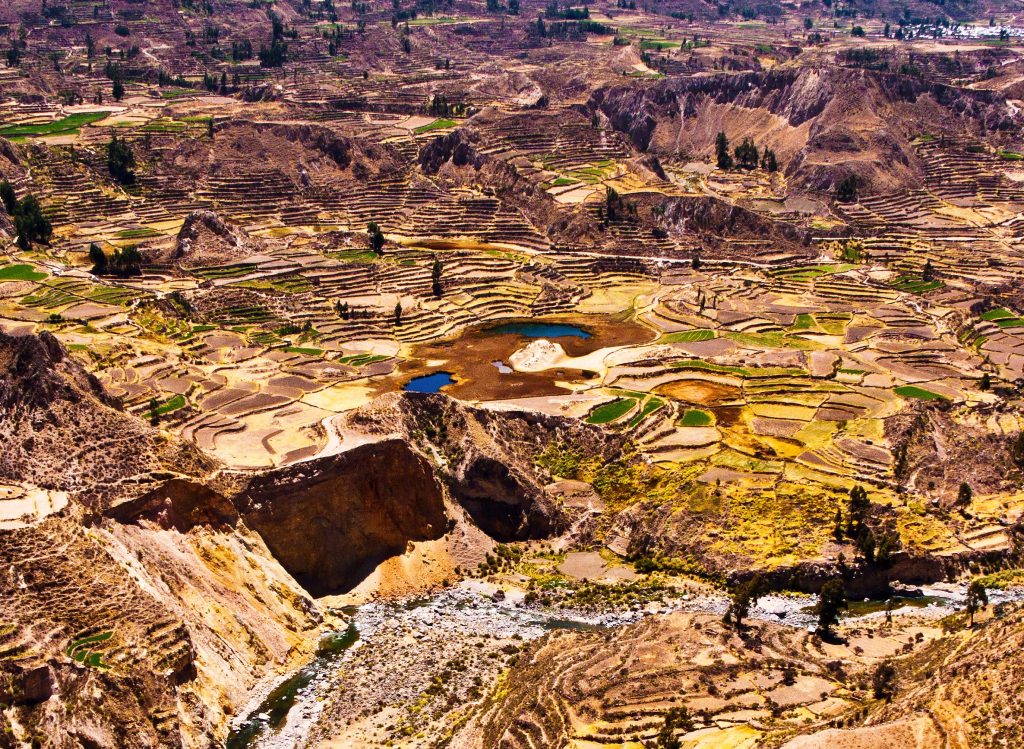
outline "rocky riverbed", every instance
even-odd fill
[[[341,639],[343,647],[327,648],[305,669],[256,690],[228,745],[232,748],[293,749],[326,741],[338,747],[382,743],[400,738],[413,745],[428,744],[464,725],[472,711],[465,708],[479,703],[526,643],[559,628],[616,628],[646,617],[678,611],[723,615],[729,601],[723,593],[713,591],[672,596],[620,610],[601,611],[564,608],[539,609],[525,604],[526,591],[470,580],[432,595],[396,601],[374,601],[345,612],[350,618],[350,637]],[[936,620],[962,608],[967,590],[963,584],[937,584],[896,600],[896,613]],[[750,618],[802,628],[813,627],[813,596],[771,594],[760,599],[750,612]],[[847,625],[884,617],[884,603],[854,601]],[[1024,598],[1024,589],[989,592],[992,605]]]

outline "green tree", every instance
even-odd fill
[[[0,201],[9,215],[13,216],[17,210],[18,206],[18,201],[15,190],[9,181],[3,180],[0,184]]]
[[[751,170],[757,168],[759,161],[759,153],[757,148],[753,141],[747,136],[741,142],[734,150],[737,166],[742,169],[747,170]]]
[[[889,702],[896,692],[897,671],[891,661],[887,659],[878,664],[872,675],[872,687],[873,693],[876,699],[883,699]]]
[[[112,95],[115,101],[121,101],[125,93],[125,89],[124,85],[120,79],[114,79],[112,87]]]
[[[840,578],[832,578],[824,583],[819,593],[819,599],[814,608],[814,613],[817,617],[817,633],[824,638],[832,634],[832,629],[839,621],[840,612],[848,608],[848,604],[844,584]]]
[[[680,749],[681,741],[676,735],[676,731],[688,732],[693,730],[694,722],[686,707],[676,707],[668,710],[665,715],[664,722],[657,735],[654,743],[650,745],[654,749]]]
[[[763,579],[760,575],[756,575],[750,579],[736,586],[732,591],[730,604],[724,616],[723,620],[726,624],[730,624],[738,630],[743,629],[743,620],[748,615],[750,607],[763,595],[765,586]]]
[[[958,506],[965,507],[971,504],[973,497],[973,492],[969,484],[962,482],[959,488],[957,500]]]
[[[986,607],[988,603],[988,599],[987,592],[983,584],[979,579],[971,582],[968,588],[966,600],[966,608],[970,618],[970,626],[973,627],[974,623],[975,614]]]
[[[858,195],[858,181],[855,175],[851,174],[838,183],[836,194],[836,199],[840,202],[856,202]]]
[[[41,206],[34,195],[29,194],[18,204],[13,215],[15,230],[17,234],[19,247],[27,250],[35,241],[48,244],[52,236],[52,225],[42,212]]]
[[[396,303],[394,310],[394,323],[396,327],[400,325],[402,319],[403,309],[400,301]]]
[[[761,164],[761,168],[769,172],[774,172],[778,171],[778,165],[777,158],[773,150],[766,148],[764,148]]]
[[[979,385],[979,389],[983,391],[989,390],[991,386],[991,380],[990,373],[984,372],[980,380]]]
[[[441,298],[443,293],[442,280],[441,281],[443,268],[441,261],[435,256],[433,259],[431,270],[431,275],[432,291],[435,297],[439,299]]]
[[[115,180],[124,185],[129,185],[135,183],[135,174],[133,170],[135,160],[133,152],[129,144],[114,134],[107,146],[107,159],[108,171]]]
[[[369,222],[367,229],[369,237],[371,249],[378,255],[383,254],[383,249],[385,242],[385,236],[376,222]]]
[[[716,152],[716,160],[718,168],[724,170],[728,170],[732,168],[734,164],[733,159],[729,152],[729,142],[724,132],[719,132],[716,137],[716,142],[715,146]]]
[[[88,252],[89,258],[93,265],[92,272],[97,275],[105,275],[108,271],[108,260],[106,255],[100,246],[95,243],[91,243]]]

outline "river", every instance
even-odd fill
[[[495,596],[496,587],[470,579],[439,593],[397,601],[373,602],[345,611],[350,617],[346,631],[325,634],[313,662],[273,684],[265,684],[262,698],[233,726],[227,749],[296,749],[304,746],[331,692],[344,687],[344,665],[359,648],[372,648],[377,641],[390,642],[396,634],[417,638],[440,634],[449,638],[490,636],[496,640],[532,640],[558,628],[584,629],[618,627],[650,615],[686,611],[722,615],[729,603],[724,593],[678,597],[628,609],[598,613],[577,611],[570,608],[543,610],[524,606],[522,590]],[[772,594],[762,597],[750,611],[749,618],[801,628],[814,627],[813,596]],[[896,599],[896,611],[938,619],[962,608],[967,593],[965,584],[940,584],[921,587],[922,597]],[[845,623],[884,617],[884,602],[853,602]],[[1024,600],[1024,588],[1007,591],[989,590],[991,604]]]

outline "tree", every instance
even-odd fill
[[[115,133],[107,146],[107,162],[109,172],[114,179],[124,185],[129,185],[135,183],[135,175],[133,171],[135,164],[134,155],[130,146],[126,141],[119,139]]]
[[[153,426],[158,426],[160,415],[158,410],[159,408],[159,401],[155,398],[151,398],[149,402],[149,406],[150,424]]]
[[[759,153],[753,141],[748,137],[743,139],[740,145],[736,147],[734,152],[736,158],[737,166],[742,169],[749,170],[754,169],[758,166],[759,160]]]
[[[733,625],[737,630],[741,630],[743,626],[742,622],[749,612],[750,607],[763,595],[765,586],[763,579],[760,575],[756,575],[750,579],[736,586],[731,593],[731,601],[723,619],[724,623]]]
[[[968,588],[966,600],[966,608],[970,618],[970,626],[973,627],[974,623],[975,614],[986,607],[988,603],[988,599],[987,592],[983,584],[979,579],[971,582]]]
[[[396,303],[394,310],[394,323],[396,327],[400,325],[402,317],[403,311],[400,301]]]
[[[773,150],[765,148],[763,152],[761,163],[761,168],[766,171],[770,172],[774,172],[778,171],[778,165],[777,158]]]
[[[52,225],[42,212],[41,206],[33,194],[29,194],[17,205],[12,215],[17,238],[18,246],[26,250],[36,241],[48,244],[52,236]]]
[[[439,299],[442,297],[443,291],[441,279],[443,267],[441,261],[435,256],[432,263],[431,272],[432,291],[435,297]]]
[[[839,202],[856,202],[858,195],[858,181],[855,175],[851,174],[845,178],[837,185],[836,198]]]
[[[9,181],[3,180],[0,184],[0,201],[9,215],[13,216],[17,210],[18,205],[18,201],[15,190]]]
[[[957,505],[961,507],[966,507],[970,505],[973,497],[973,492],[969,484],[962,482],[959,488],[957,500]]]
[[[93,263],[92,273],[98,275],[105,275],[108,271],[108,260],[106,255],[97,243],[91,243],[88,252],[89,260]]]
[[[860,37],[862,38],[866,36],[865,31],[862,26],[854,25],[851,31],[851,35],[855,37]]]
[[[834,519],[833,536],[837,543],[841,543],[844,541],[843,520],[843,516],[841,507],[837,507],[836,513]]]
[[[681,741],[676,735],[676,731],[688,732],[694,729],[694,723],[686,707],[670,708],[665,715],[663,724],[657,735],[654,743],[647,745],[655,749],[680,749]]]
[[[819,599],[814,608],[814,613],[817,617],[818,623],[816,632],[824,638],[832,634],[832,628],[839,622],[839,615],[842,610],[849,609],[844,584],[840,578],[832,578],[824,583],[819,594]]]
[[[383,249],[385,242],[385,236],[376,222],[370,222],[367,227],[371,248],[375,254],[379,255],[383,254]]]
[[[926,259],[926,262],[922,270],[922,280],[925,282],[930,282],[934,280],[935,276],[935,272],[930,259]]]
[[[872,675],[872,687],[873,693],[876,699],[882,699],[889,701],[895,695],[897,674],[896,670],[891,661],[887,659],[878,664]]]
[[[985,372],[982,376],[979,383],[979,389],[983,391],[989,390],[991,386],[991,378],[989,373]]]
[[[731,169],[734,163],[732,157],[729,153],[729,142],[724,132],[719,132],[716,137],[716,160],[718,168],[725,170]]]
[[[113,97],[115,101],[119,101],[123,98],[125,91],[124,85],[120,79],[113,80],[112,93]]]

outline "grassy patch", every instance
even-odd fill
[[[323,350],[318,348],[313,348],[290,346],[286,346],[283,350],[289,353],[301,354],[313,357],[319,357],[323,355]]]
[[[898,395],[905,398],[913,398],[923,400],[930,400],[934,401],[949,400],[944,396],[934,392],[912,385],[903,385],[895,388],[894,392]]]
[[[1013,313],[1010,312],[1004,308],[1000,307],[986,312],[981,315],[981,318],[988,321],[996,321],[1000,319],[1014,317]]]
[[[392,357],[385,355],[363,353],[365,354],[348,355],[338,359],[338,363],[345,365],[356,367],[360,367],[388,359]]]
[[[440,129],[445,129],[454,127],[457,125],[456,121],[450,119],[438,118],[434,122],[415,128],[413,132],[416,134],[422,134]]]
[[[46,123],[11,125],[0,128],[0,136],[7,138],[17,138],[35,136],[47,136],[73,134],[77,134],[81,127],[106,118],[111,113],[105,111],[99,112],[77,113],[56,121]]]
[[[978,580],[988,589],[1004,589],[1008,587],[1024,585],[1024,569],[1013,569],[1003,570],[978,578]]]
[[[622,417],[633,409],[636,404],[636,400],[629,398],[620,398],[610,402],[600,405],[593,410],[586,419],[587,423],[594,424],[605,424],[613,422]]]
[[[690,409],[679,419],[678,424],[684,427],[699,427],[710,426],[712,423],[712,416],[708,413],[704,411],[696,409]]]
[[[106,669],[111,667],[102,661],[102,649],[114,634],[111,630],[94,635],[73,640],[66,649],[66,655],[78,662],[93,668]]]
[[[152,238],[161,236],[160,233],[152,229],[143,227],[145,228],[129,229],[120,231],[116,234],[118,239],[137,239]]]
[[[939,280],[925,281],[921,277],[913,275],[902,275],[890,282],[890,286],[900,291],[916,294],[923,294],[942,287],[943,283]]]
[[[42,272],[36,271],[33,266],[26,264],[12,264],[0,267],[0,281],[14,280],[15,281],[38,281],[46,278],[47,274]]]
[[[664,405],[664,401],[656,397],[652,397],[643,405],[641,409],[636,415],[632,417],[628,423],[628,428],[633,428],[643,421],[645,418],[659,409]]]
[[[151,419],[155,416],[160,416],[183,408],[186,404],[185,396],[178,394],[161,404],[154,410],[146,411],[146,417]]]
[[[664,343],[687,342],[699,342],[714,339],[716,336],[716,331],[708,329],[692,329],[694,330],[681,331],[667,334],[662,337],[660,342]]]

